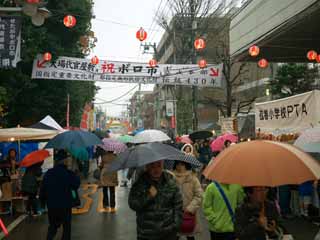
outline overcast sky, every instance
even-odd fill
[[[137,30],[142,27],[147,31],[148,35],[146,42],[152,41],[158,43],[164,31],[153,20],[157,11],[167,13],[168,9],[167,1],[163,0],[119,0],[115,1],[103,0],[95,0],[94,9],[94,14],[96,18],[92,20],[92,29],[98,39],[97,45],[93,51],[92,55],[96,55],[101,59],[108,60],[148,62],[153,56],[149,54],[142,54],[142,49],[140,46],[140,41],[136,39],[135,35]],[[137,84],[109,83],[95,82],[101,89],[96,97],[96,103],[102,102],[103,100],[108,101],[112,100],[124,94],[134,87]],[[119,116],[122,111],[126,110],[126,106],[122,106],[111,104],[103,104],[102,106],[109,116]],[[127,103],[133,93],[126,96],[115,103],[119,104]],[[153,90],[153,85],[143,85],[141,90]]]

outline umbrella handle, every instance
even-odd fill
[[[6,237],[7,235],[8,237],[9,233],[3,222],[1,218],[0,219],[0,226]]]

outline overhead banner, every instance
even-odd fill
[[[16,67],[17,62],[21,61],[20,60],[20,45],[21,39],[20,35],[21,23],[21,18],[16,16],[0,16],[0,68],[9,68]]]
[[[259,132],[272,134],[276,136],[278,135],[292,133],[298,133],[305,129],[320,125],[320,90],[315,90],[313,91],[278,100],[255,104],[256,124],[256,130]]]
[[[102,60],[96,65],[92,64],[89,59],[72,58],[66,57],[61,57],[54,61],[45,62],[40,55],[34,61],[32,75],[32,79],[45,79],[68,80],[91,81],[111,82],[130,83],[155,84],[180,85],[190,85],[202,87],[222,87],[222,64],[210,65],[207,68],[201,69],[196,65],[159,64],[155,67],[151,67],[147,64],[143,63],[124,62],[112,61],[106,61]]]

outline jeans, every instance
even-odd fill
[[[210,231],[211,239],[212,240],[235,240],[235,234],[232,232],[228,232],[222,233],[214,232]]]
[[[103,205],[104,207],[108,207],[115,208],[115,187],[113,186],[109,186],[111,187],[103,187]]]
[[[63,232],[62,239],[60,240],[71,240],[71,218],[72,212],[71,208],[67,208],[63,209],[48,209],[48,214],[49,224],[47,236],[47,240],[52,240],[54,239],[58,229],[62,224],[63,228]]]

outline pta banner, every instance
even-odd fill
[[[130,83],[155,84],[180,85],[190,85],[202,87],[222,87],[222,64],[214,65],[208,65],[207,68],[201,69],[196,65],[176,65],[160,64],[153,68],[147,64],[143,63],[122,62],[101,60],[97,65],[91,64],[90,59],[81,59],[77,58],[61,57],[54,61],[47,62],[42,60],[42,56],[39,55],[34,61],[32,75],[32,79],[45,79],[68,80],[91,81],[111,82]]]
[[[305,129],[320,125],[320,90],[315,90],[313,91],[278,100],[255,104],[256,124],[256,130],[262,133],[267,133],[277,135],[292,133],[298,133]]]

